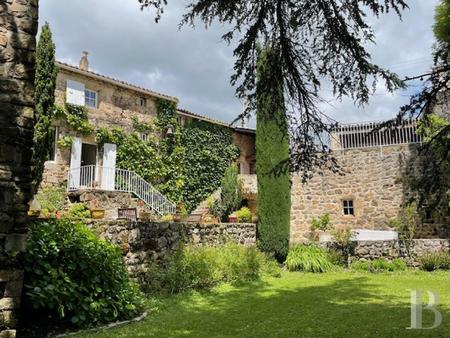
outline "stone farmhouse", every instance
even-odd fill
[[[330,214],[332,222],[336,227],[358,229],[359,239],[393,239],[397,234],[388,231],[387,221],[396,217],[406,200],[407,189],[402,178],[405,168],[417,152],[421,139],[417,134],[415,121],[410,121],[394,130],[379,129],[375,134],[370,132],[378,123],[341,125],[330,138],[330,146],[342,167],[343,174],[328,172],[313,177],[308,183],[304,184],[299,175],[292,175],[292,185],[291,241],[296,242],[306,239],[309,235],[312,220],[326,213]],[[100,193],[109,197],[109,204],[133,203],[131,196],[138,196],[143,207],[149,206],[161,214],[173,213],[176,206],[157,192],[145,193],[152,189],[151,183],[136,179],[133,173],[116,168],[116,145],[106,143],[101,152],[94,136],[74,135],[72,130],[60,121],[55,121],[55,140],[50,161],[46,162],[42,186],[57,185],[66,180],[69,193],[86,192],[84,201],[98,203]],[[85,52],[78,67],[58,62],[59,71],[57,79],[56,104],[62,105],[66,102],[77,105],[87,106],[89,110],[88,120],[97,127],[132,129],[132,116],[148,122],[156,116],[156,99],[163,99],[178,103],[177,98],[136,86],[89,70],[89,63]],[[257,185],[255,169],[256,159],[255,140],[256,130],[248,127],[245,123],[238,127],[181,109],[177,109],[177,122],[183,125],[197,119],[228,127],[232,130],[233,139],[240,151],[238,161],[240,173],[244,183],[244,193],[252,212],[257,212]],[[439,236],[448,237],[448,213],[427,228],[427,233],[422,236]],[[65,136],[73,137],[71,148],[66,150],[58,148],[55,142]],[[114,218],[117,213],[109,213],[108,217]],[[118,179],[125,185],[117,186]],[[140,134],[145,139],[148,135]]]

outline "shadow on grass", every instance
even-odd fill
[[[266,284],[262,282],[245,284],[238,287],[224,286],[211,292],[189,293],[166,299],[163,306],[158,312],[151,314],[145,322],[131,325],[115,330],[95,334],[91,333],[80,336],[111,337],[402,337],[448,337],[450,333],[450,313],[448,307],[440,309],[444,319],[442,326],[435,330],[410,331],[405,329],[410,325],[410,311],[408,285],[395,280],[397,290],[404,290],[404,294],[399,295],[389,287],[389,277],[381,283],[377,282],[373,283],[373,278],[362,276],[332,278],[314,275],[294,275],[287,276],[281,284],[279,280],[271,280]],[[432,325],[434,318],[429,311],[424,311],[424,326]]]

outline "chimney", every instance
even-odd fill
[[[248,128],[249,117],[247,116],[242,116],[241,125],[242,128]]]
[[[89,69],[88,53],[87,51],[83,51],[83,54],[80,61],[79,67],[81,70],[88,71]]]

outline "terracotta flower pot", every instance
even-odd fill
[[[100,219],[104,218],[105,214],[105,210],[101,209],[92,209],[91,212],[91,217],[94,219]]]
[[[238,217],[235,215],[229,215],[228,217],[228,221],[231,223],[236,223],[238,221]]]

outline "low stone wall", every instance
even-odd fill
[[[124,254],[124,259],[131,277],[135,279],[142,285],[146,284],[147,272],[152,264],[160,262],[171,253],[182,243],[188,243],[196,245],[210,244],[211,245],[222,244],[228,241],[233,241],[245,245],[252,245],[256,243],[256,224],[236,224],[232,223],[214,224],[179,223],[138,222],[116,221],[95,221],[89,225],[95,231],[102,237],[119,246],[122,250]]]
[[[356,242],[352,254],[352,259],[372,260],[380,258],[385,258],[389,260],[400,258],[405,259],[410,266],[419,266],[419,258],[427,253],[441,251],[450,251],[450,240],[446,239],[416,239],[411,242],[409,249],[409,255],[408,252],[407,247],[404,242],[396,240],[376,241],[360,241]]]

